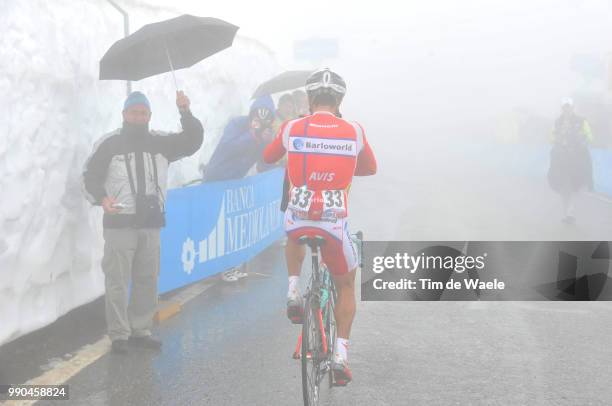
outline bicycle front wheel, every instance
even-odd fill
[[[304,406],[317,406],[319,401],[320,378],[321,372],[320,352],[321,342],[321,335],[319,330],[318,311],[318,306],[312,302],[312,296],[308,295],[305,302],[304,309],[302,332],[301,361],[302,373],[302,382]]]

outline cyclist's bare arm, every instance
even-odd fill
[[[283,144],[283,139],[282,135],[285,130],[285,127],[289,124],[286,121],[281,127],[277,135],[273,141],[265,147],[263,154],[264,161],[269,164],[275,163],[280,160],[284,156],[286,152],[286,148]]]
[[[377,171],[377,164],[376,159],[372,150],[364,135],[363,139],[364,143],[363,148],[358,155],[357,160],[354,176],[367,176],[374,175]]]

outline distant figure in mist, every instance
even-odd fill
[[[548,174],[548,180],[551,188],[561,196],[563,205],[563,216],[562,221],[567,224],[573,224],[575,220],[575,200],[584,188],[592,189],[593,182],[592,177],[592,163],[588,145],[592,140],[592,135],[590,127],[587,121],[575,113],[573,100],[569,97],[562,100],[562,109],[560,117],[556,119],[553,134],[553,145],[550,156],[550,166]]]

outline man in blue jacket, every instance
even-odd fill
[[[275,107],[272,99],[268,94],[255,100],[252,104],[248,115],[236,117],[229,121],[217,146],[204,170],[203,182],[219,181],[243,178],[255,164],[259,173],[277,166],[263,163],[263,150],[274,138],[273,128]],[[243,271],[245,263],[241,266],[225,271],[222,276],[223,281],[233,282],[247,275]]]
[[[265,147],[274,138],[272,127],[275,115],[275,108],[273,100],[268,94],[255,100],[252,105],[248,116],[241,116],[231,119],[225,128],[222,136],[213,154],[205,168],[202,182],[208,182],[243,178],[253,166],[257,164],[258,171],[269,169],[268,165],[263,163],[262,154]]]

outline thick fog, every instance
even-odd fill
[[[169,172],[170,189],[198,182],[230,119],[248,111],[253,91],[267,79],[285,70],[329,67],[345,78],[348,90],[340,109],[345,119],[361,122],[379,165],[375,176],[354,179],[350,192],[350,232],[363,231],[364,241],[456,241],[438,246],[463,249],[462,260],[493,240],[596,241],[591,244],[567,244],[544,263],[544,244],[524,244],[529,255],[514,255],[502,276],[555,286],[555,298],[579,298],[581,289],[598,297],[609,264],[602,249],[612,237],[612,0],[392,0],[224,1],[178,0],[113,0],[129,13],[131,33],[146,24],[187,13],[220,18],[240,27],[232,47],[176,74],[178,85],[192,100],[191,111],[203,122],[205,138],[200,151],[175,163]],[[275,246],[230,274],[204,280],[168,297],[153,333],[163,341],[163,352],[150,357],[138,349],[128,356],[105,357],[112,345],[103,338],[102,301],[83,307],[106,292],[101,265],[103,255],[102,208],[92,208],[81,191],[82,169],[96,139],[121,125],[125,82],[98,80],[98,61],[111,44],[123,36],[123,18],[107,0],[0,0],[0,109],[0,192],[0,347],[0,379],[69,385],[73,404],[201,404],[249,404],[262,399],[271,404],[296,404],[301,401],[299,362],[289,358],[300,330],[284,319],[287,279],[282,245]],[[358,404],[448,403],[581,404],[612,397],[609,375],[594,372],[609,358],[609,304],[489,302],[503,297],[493,293],[473,302],[425,303],[399,307],[398,303],[357,300],[358,316],[350,337],[356,378],[349,389],[334,388],[330,402]],[[573,193],[571,205],[552,189],[548,174],[553,148],[551,135],[563,99],[570,97],[575,113],[589,122],[594,137],[589,146],[593,186]],[[174,82],[168,73],[132,83],[132,89],[146,92],[152,107],[151,129],[178,130]],[[174,258],[178,270],[193,275],[196,239],[198,267],[225,241],[225,228],[214,227],[204,239],[188,236]],[[327,315],[328,304],[335,304],[337,315],[349,289],[345,281],[334,289],[325,284],[325,314],[327,337],[340,336],[340,322]],[[301,353],[303,365],[313,360],[331,372],[318,355],[309,333]],[[223,199],[217,214],[208,202],[200,208],[219,222],[229,224]],[[305,270],[300,281],[309,305],[319,292],[306,288],[310,274]],[[357,298],[370,276],[357,270]],[[78,306],[82,308],[42,332],[21,337],[49,325]],[[256,219],[257,208],[238,216]],[[460,298],[446,288],[445,299]],[[176,271],[162,265],[162,276]],[[166,321],[180,307],[181,313]]]
[[[609,239],[609,204],[584,193],[577,199],[577,211],[587,211],[592,216],[570,228],[559,223],[563,211],[559,200],[546,183],[550,135],[563,97],[574,96],[576,110],[590,121],[595,136],[594,147],[609,146],[611,109],[607,65],[612,47],[611,4],[606,1],[486,1],[378,2],[332,2],[314,0],[295,7],[281,1],[204,4],[186,0],[175,2],[176,11],[221,17],[240,25],[242,34],[261,40],[273,50],[281,66],[290,69],[330,66],[344,76],[349,86],[342,111],[346,117],[362,123],[379,159],[380,172],[375,180],[356,180],[356,185],[396,196],[392,203],[386,202],[381,209],[405,226],[389,228],[380,223],[369,231],[378,239],[535,239],[539,240],[586,239]],[[333,58],[296,59],[295,42],[320,38],[336,41],[339,53]],[[599,167],[594,163],[595,183],[609,183],[597,173]]]
[[[412,125],[420,121],[432,136],[453,130],[457,134],[457,126],[470,132],[482,132],[483,123],[495,121],[497,116],[522,108],[551,117],[558,113],[561,98],[579,90],[603,91],[607,84],[600,78],[587,78],[575,70],[573,59],[582,57],[601,60],[601,69],[605,69],[606,59],[612,51],[610,18],[612,7],[609,1],[562,1],[546,0],[513,2],[476,0],[458,2],[437,0],[429,2],[409,1],[400,5],[393,1],[365,2],[329,2],[321,0],[310,1],[299,7],[288,7],[282,0],[262,3],[239,2],[200,5],[184,0],[176,7],[228,19],[241,26],[241,33],[260,39],[275,51],[280,63],[287,68],[316,67],[316,62],[295,60],[293,50],[295,41],[313,38],[333,38],[338,40],[339,52],[337,57],[319,62],[337,70],[347,79],[349,87],[345,110],[358,116],[365,122],[376,117],[409,117]],[[384,108],[380,112],[372,106]]]
[[[547,185],[551,133],[563,97],[573,96],[576,111],[590,122],[593,132],[595,191],[608,187],[607,173],[599,162],[609,157],[603,148],[610,145],[612,112],[607,66],[612,48],[611,3],[607,1],[563,1],[547,0],[514,2],[474,0],[470,1],[394,2],[340,2],[310,1],[297,8],[276,2],[200,6],[187,0],[179,6],[227,18],[241,26],[241,31],[261,40],[274,50],[282,67],[305,68],[327,65],[338,71],[348,81],[348,91],[342,110],[346,117],[362,122],[378,157],[380,170],[375,180],[358,180],[355,184],[375,193],[368,196],[374,199],[382,193],[395,196],[375,207],[393,218],[370,227],[370,235],[379,239],[480,239],[517,240],[610,239],[610,205],[598,195],[583,193],[576,200],[579,221],[570,228],[560,222],[563,209],[559,197]],[[314,38],[337,39],[338,57],[318,60],[295,60],[294,42]]]

